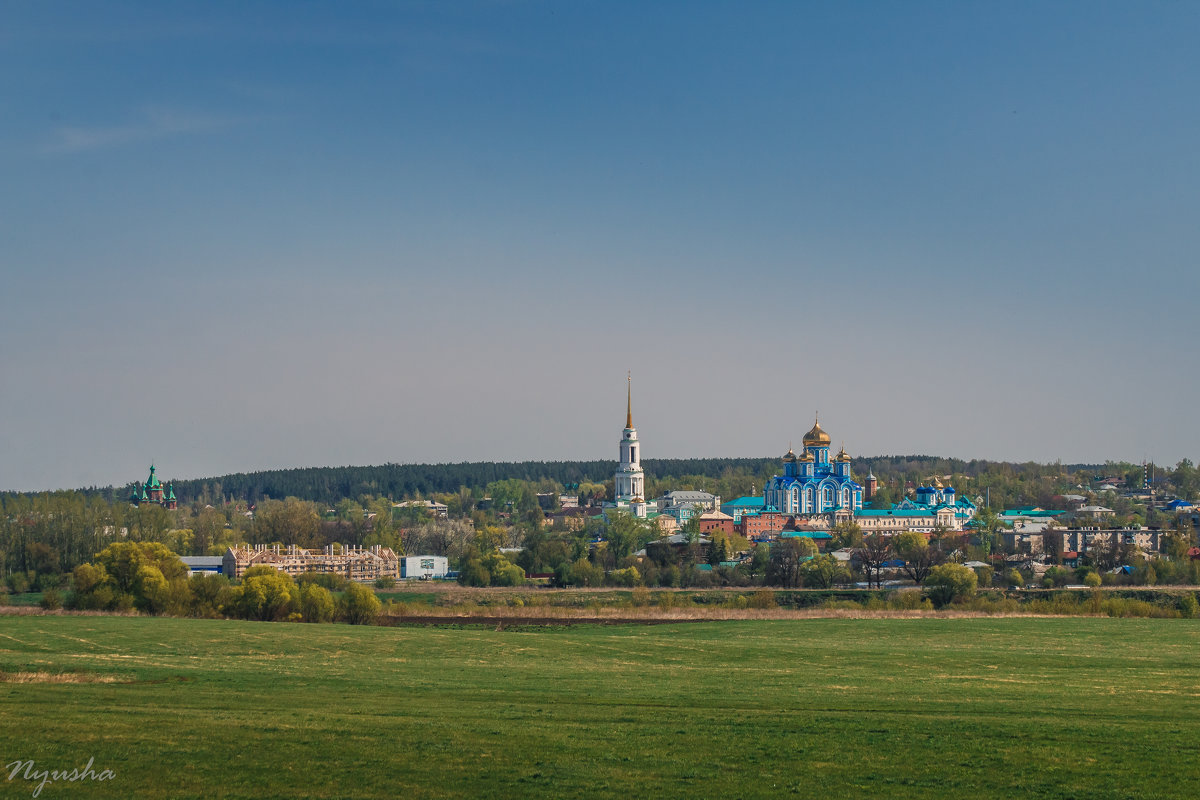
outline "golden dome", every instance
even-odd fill
[[[813,428],[803,437],[803,444],[807,447],[813,446],[818,447],[828,447],[831,442],[831,437],[820,427],[819,422],[815,420]]]
[[[940,478],[934,476],[933,487],[937,489],[941,489],[944,488]]]
[[[851,461],[851,458],[847,452],[846,452],[843,444],[839,453],[837,456],[837,460],[840,462],[845,462],[847,463]]]
[[[801,462],[806,462],[810,463],[815,461],[814,456],[809,452],[805,451],[803,455],[798,459]]]
[[[797,458],[792,448],[790,446],[789,449],[783,458],[783,462],[796,462]]]

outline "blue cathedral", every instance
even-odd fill
[[[854,514],[863,508],[863,487],[851,478],[851,459],[843,447],[837,455],[831,458],[830,453],[831,438],[815,420],[813,428],[803,437],[801,455],[797,456],[790,447],[782,459],[784,475],[771,478],[764,486],[764,505],[775,509],[784,514]]]

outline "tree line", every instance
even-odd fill
[[[498,481],[550,482],[569,489],[584,484],[611,484],[613,460],[582,461],[468,462],[445,464],[387,464],[375,466],[310,467],[237,473],[214,477],[171,481],[180,503],[199,502],[215,505],[238,501],[254,504],[265,498],[293,497],[333,505],[343,499],[371,496],[399,499],[482,488]],[[986,494],[990,489],[993,507],[1019,503],[1036,504],[1067,488],[1085,488],[1098,477],[1120,477],[1130,489],[1141,485],[1146,473],[1157,489],[1192,497],[1200,488],[1200,473],[1187,458],[1174,467],[1117,462],[1072,465],[965,460],[923,455],[855,457],[852,468],[860,483],[873,471],[885,493],[897,500],[907,487],[921,485],[934,476],[948,476],[960,482],[959,493]],[[763,483],[782,468],[777,458],[646,459],[642,463],[648,477],[647,493],[653,497],[668,489],[701,489],[729,498],[761,493]],[[133,483],[117,487],[92,487],[75,490],[84,496],[105,498],[111,502],[127,500]],[[30,496],[43,493],[0,492],[0,499],[21,495]]]

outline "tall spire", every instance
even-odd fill
[[[627,375],[627,414],[626,429],[633,429],[631,411],[631,370]]]

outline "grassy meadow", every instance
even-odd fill
[[[111,782],[46,784],[40,798],[314,797],[331,798],[458,797],[954,797],[1159,798],[1200,796],[1200,623],[1190,620],[1078,618],[829,619],[496,630],[476,627],[394,628],[107,616],[0,616],[0,750],[4,763],[32,758],[40,768],[69,769],[88,762],[117,773]],[[31,797],[35,786],[0,775],[0,797]]]

